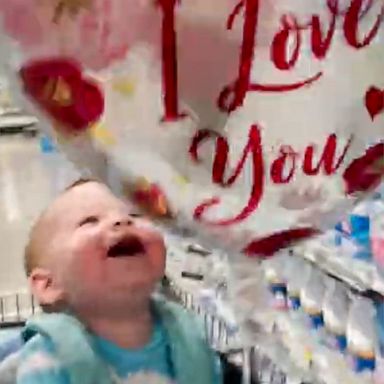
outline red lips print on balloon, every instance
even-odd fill
[[[22,68],[20,72],[26,93],[51,117],[58,122],[61,128],[67,132],[78,133],[86,129],[100,118],[104,110],[104,98],[101,90],[95,81],[83,75],[82,71],[79,65],[72,61],[64,58],[56,58],[29,62]]]

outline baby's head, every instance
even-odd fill
[[[124,202],[115,197],[107,187],[95,181],[83,181],[75,184],[59,196],[42,215],[32,229],[26,251],[25,263],[27,273],[34,295],[43,307],[58,310],[70,310],[82,316],[100,315],[104,313],[119,314],[124,308],[128,310],[147,301],[164,272],[166,251],[162,235],[147,221],[140,217]]]

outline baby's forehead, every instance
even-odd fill
[[[72,188],[59,195],[47,208],[42,214],[33,227],[31,231],[30,238],[31,243],[36,244],[48,244],[51,238],[52,240],[55,233],[60,232],[61,228],[66,228],[73,221],[78,219],[81,215],[88,214],[94,214],[101,211],[120,206],[125,206],[126,204],[113,195],[109,189],[101,184],[90,182]]]
[[[85,184],[77,186],[66,191],[58,197],[48,209],[48,216],[53,220],[58,220],[63,217],[69,217],[83,212],[86,213],[89,211],[96,210],[100,211],[118,207],[129,207],[127,202],[123,201],[118,198],[104,185],[94,182],[90,182]]]

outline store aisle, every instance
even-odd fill
[[[6,292],[16,292],[25,289],[25,279],[22,265],[24,248],[29,229],[31,224],[59,188],[58,181],[62,180],[63,159],[56,152],[42,153],[38,139],[28,138],[21,136],[0,136],[0,295]]]

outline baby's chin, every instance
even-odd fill
[[[156,285],[159,282],[151,276],[142,274],[143,275],[138,275],[129,277],[121,279],[120,280],[116,279],[111,282],[110,289],[108,289],[109,294],[119,296],[131,296],[133,293],[137,295],[142,294],[139,296],[150,296],[155,289]]]
[[[94,312],[106,314],[119,314],[139,306],[145,305],[149,302],[158,282],[150,278],[146,279],[143,276],[124,280],[115,280],[110,282],[106,281],[93,288],[83,289],[72,296],[74,296],[73,305],[77,311],[90,313]]]

